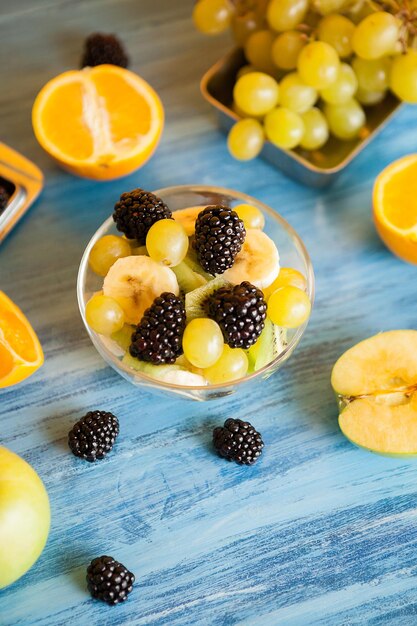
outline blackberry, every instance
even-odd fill
[[[0,216],[6,207],[10,197],[10,195],[6,188],[4,186],[0,185]]]
[[[262,453],[262,449],[264,445],[261,436],[249,422],[245,422],[239,419],[230,419],[225,420],[223,427],[216,427],[213,432],[213,443],[215,448],[220,456],[230,461],[234,461],[239,464],[249,465],[254,464]]]
[[[131,592],[135,581],[135,576],[122,564],[109,556],[102,556],[92,560],[88,568],[86,577],[88,589],[93,597],[101,600],[110,605],[115,605],[126,600]]]
[[[245,239],[246,233],[243,221],[238,217],[237,213],[228,207],[219,205],[220,206],[209,206],[199,213],[195,225],[195,233],[194,246],[196,250],[199,262],[204,270],[212,274],[222,274],[233,265],[236,256],[240,251]]]
[[[180,298],[169,292],[165,292],[155,299],[152,305],[145,312],[141,321],[137,326],[132,336],[132,342],[129,350],[131,355],[143,361],[150,362],[157,365],[174,363],[177,357],[182,354],[182,339],[186,322],[186,314],[183,302]]]
[[[211,294],[206,301],[205,306],[208,316],[218,323],[222,331],[225,341],[230,347],[247,349],[257,341],[264,327],[267,307],[262,291],[245,280],[239,285],[228,287],[222,287]]]
[[[127,68],[129,64],[129,59],[121,42],[115,35],[111,34],[97,33],[93,33],[87,37],[84,46],[84,51],[81,62],[81,67],[91,67],[103,64],[110,64],[122,67]]]
[[[109,412],[95,410],[88,413],[74,425],[68,435],[68,444],[73,454],[90,462],[102,459],[110,452],[119,433],[119,422],[117,417]]]
[[[126,192],[122,194],[114,209],[113,218],[119,231],[123,232],[128,239],[136,239],[140,245],[144,245],[146,241],[146,235],[153,224],[159,220],[164,219],[172,219],[172,213],[165,203],[158,197],[152,193],[138,188],[130,192]]]

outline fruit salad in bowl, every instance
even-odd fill
[[[271,375],[289,358],[307,326],[314,295],[314,277],[310,259],[303,243],[291,226],[273,209],[246,194],[217,187],[197,186],[177,186],[149,192],[139,188],[122,194],[108,220],[98,229],[85,250],[80,267],[77,287],[80,312],[88,332],[97,350],[112,367],[133,384],[170,392],[195,399],[204,400],[228,395],[243,385]]]

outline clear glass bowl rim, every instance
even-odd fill
[[[306,268],[307,290],[312,306],[314,302],[315,288],[314,272],[311,260],[304,243],[296,231],[279,213],[263,202],[245,193],[222,187],[206,185],[178,185],[158,189],[152,192],[161,197],[183,192],[206,193],[213,193],[226,196],[230,196],[246,204],[253,204],[257,205],[286,231],[304,261]],[[271,362],[255,372],[237,380],[214,384],[194,386],[188,385],[179,385],[159,380],[138,371],[134,371],[135,377],[161,389],[176,391],[224,390],[234,386],[239,386],[261,376],[272,369],[277,369],[287,358],[288,353],[292,352],[304,333],[309,320],[298,328],[292,338],[281,353]],[[91,249],[97,240],[107,232],[110,226],[114,223],[111,215],[95,232],[86,247],[80,263],[77,279],[77,297],[79,309],[84,325],[92,342],[104,360],[119,373],[122,369],[131,379],[133,370],[127,366],[106,350],[106,357],[97,347],[96,342],[100,343],[99,335],[91,330],[86,320],[83,287],[83,279],[88,269],[88,261]]]

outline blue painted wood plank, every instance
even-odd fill
[[[392,160],[417,149],[416,110],[407,107],[328,191],[318,191],[299,186],[262,161],[239,165],[230,158],[211,112],[198,93],[198,78],[228,45],[227,39],[205,39],[194,32],[189,18],[192,2],[113,0],[0,3],[0,57],[9,63],[0,65],[1,89],[2,138],[34,160],[46,171],[46,186],[41,198],[0,250],[0,286],[28,312],[47,354],[44,367],[29,382],[0,394],[1,443],[27,458],[43,477],[51,498],[53,521],[48,547],[35,567],[16,584],[0,592],[0,626],[112,625],[116,624],[288,626],[412,625],[416,623],[416,464],[410,461],[373,456],[352,446],[338,431],[336,406],[328,380],[333,362],[349,345],[383,329],[416,327],[415,269],[394,258],[379,241],[371,220],[371,193],[374,177]],[[308,332],[288,365],[272,379],[236,396],[206,404],[155,396],[132,387],[107,368],[90,343],[78,313],[75,294],[77,268],[84,247],[121,192],[139,185],[150,189],[182,183],[218,184],[253,194],[283,213],[304,239],[313,259],[317,281],[317,300]],[[123,180],[102,184],[76,179],[57,169],[36,144],[30,126],[30,107],[37,90],[49,77],[77,63],[83,35],[98,29],[118,32],[126,42],[135,68],[160,91],[167,113],[166,133],[154,159],[139,172]],[[120,417],[121,435],[112,455],[92,467],[72,457],[65,444],[69,428],[85,411],[95,408],[111,410]],[[253,468],[240,468],[215,457],[210,444],[212,427],[230,416],[251,419],[266,440],[265,456]],[[126,564],[138,576],[134,593],[125,605],[111,609],[91,600],[84,586],[85,569],[91,558],[108,552]]]

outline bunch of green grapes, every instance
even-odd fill
[[[417,104],[417,0],[197,0],[192,14],[196,28],[206,34],[218,34],[230,28],[235,42],[243,49],[247,62],[237,74],[233,92],[233,109],[241,118],[231,129],[227,144],[232,155],[239,160],[248,160],[258,156],[266,139],[282,149],[319,150],[331,135],[340,140],[353,140],[366,134],[366,108],[381,103],[391,90],[401,101]]]

